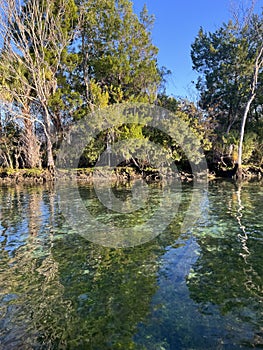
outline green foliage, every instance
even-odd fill
[[[241,123],[243,119],[247,104],[251,97],[255,98],[252,106],[249,110],[247,122],[247,135],[245,138],[243,148],[243,159],[245,163],[252,161],[252,156],[256,151],[257,130],[260,128],[259,121],[262,115],[262,97],[263,93],[262,86],[262,63],[258,65],[259,70],[257,78],[258,82],[255,87],[255,96],[252,97],[252,84],[254,77],[257,57],[261,49],[263,36],[262,25],[262,15],[248,15],[245,21],[246,25],[242,25],[229,21],[228,24],[223,24],[219,29],[212,33],[207,33],[201,28],[192,46],[191,55],[193,63],[193,68],[200,74],[198,80],[196,87],[200,92],[200,106],[204,109],[205,113],[213,118],[216,128],[216,132],[218,136],[217,141],[219,145],[217,152],[224,147],[224,136],[228,139],[227,143],[238,144],[241,137]],[[230,142],[232,135],[235,135],[235,139]],[[254,136],[250,132],[252,124]]]
[[[34,6],[34,0],[26,0],[20,10],[23,16],[17,16],[7,24],[8,38],[2,38],[5,44],[0,51],[0,100],[12,110],[12,117],[22,131],[14,143],[5,131],[1,142],[2,152],[1,163],[15,167],[14,160],[20,154],[19,166],[26,166],[31,158],[30,151],[35,157],[31,167],[37,166],[37,145],[41,146],[43,161],[56,152],[57,148],[74,122],[80,120],[88,115],[96,116],[96,120],[90,120],[90,126],[99,131],[95,140],[88,140],[81,161],[85,165],[94,165],[100,155],[108,146],[112,147],[120,141],[136,139],[138,143],[130,141],[130,149],[124,152],[127,159],[131,156],[136,147],[141,149],[141,156],[146,161],[148,157],[147,141],[151,141],[161,145],[167,152],[167,158],[184,162],[187,158],[178,145],[182,142],[182,133],[177,133],[175,141],[160,132],[134,122],[120,123],[116,115],[111,130],[100,131],[103,121],[97,113],[109,106],[126,102],[135,103],[153,103],[170,111],[189,128],[204,150],[210,152],[213,144],[222,152],[231,144],[237,144],[238,137],[231,139],[240,128],[240,124],[250,89],[255,59],[262,37],[261,16],[252,16],[248,24],[241,29],[231,22],[224,25],[213,33],[207,33],[201,28],[192,46],[191,54],[194,68],[200,75],[197,86],[200,92],[199,108],[194,103],[165,96],[165,77],[170,73],[163,67],[158,67],[157,60],[158,49],[152,44],[151,33],[154,19],[144,6],[139,17],[135,14],[131,0],[95,0],[85,1],[63,0],[40,1],[38,7]],[[262,81],[263,73],[260,69],[256,96],[249,114],[250,127],[244,142],[244,161],[262,163],[262,101],[263,97]],[[186,150],[195,153],[190,143],[186,145]],[[10,44],[13,39],[18,49],[14,50]],[[13,1],[9,0],[4,4],[12,6]],[[18,56],[19,46],[24,49]],[[222,135],[226,137],[226,142],[222,139]],[[25,143],[26,138],[32,142]],[[49,141],[44,143],[45,136]],[[29,21],[33,18],[34,25]]]
[[[243,159],[244,163],[248,163],[252,156],[254,152],[257,145],[257,141],[256,143],[257,138],[257,134],[253,132],[247,132],[244,138],[243,147]]]
[[[82,3],[83,18],[81,30],[81,35],[82,45],[80,51],[82,58],[82,62],[79,68],[84,76],[85,85],[82,85],[82,93],[86,94],[86,99],[90,99],[92,103],[98,106],[96,102],[96,93],[89,87],[93,80],[99,85],[103,93],[109,93],[109,103],[118,103],[126,101],[143,102],[153,102],[156,97],[158,86],[161,80],[156,62],[157,48],[152,44],[150,34],[150,27],[154,19],[148,13],[145,6],[139,19],[133,11],[132,6],[132,2],[128,0],[122,0],[117,2],[114,0],[94,0]]]
[[[197,87],[201,94],[201,98],[200,102],[203,108],[213,113],[224,133],[238,118],[240,119],[242,112],[242,106],[246,100],[247,95],[249,90],[251,69],[253,70],[252,61],[253,59],[248,51],[249,42],[242,37],[239,37],[238,29],[230,22],[226,25],[224,25],[213,33],[205,33],[201,28],[197,37],[192,45],[191,55],[193,63],[193,67],[200,75],[198,80]]]

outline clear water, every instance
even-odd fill
[[[0,192],[1,218],[0,288],[0,349],[126,349],[172,350],[183,349],[244,349],[263,348],[263,192],[262,183],[244,184],[239,186],[231,182],[211,182],[205,191],[200,189],[201,203],[201,215],[192,228],[182,232],[181,225],[193,193],[191,185],[182,187],[181,202],[173,221],[159,236],[147,243],[129,248],[109,248],[90,242],[70,227],[64,217],[59,204],[60,198],[54,187],[1,187]],[[85,204],[101,220],[107,221],[111,212],[103,207],[96,198],[96,194],[92,186],[82,184],[79,190]],[[158,205],[163,190],[160,186],[152,185],[148,188],[151,205],[149,210]],[[127,200],[129,188],[119,185],[114,189],[119,198]],[[132,227],[136,222],[136,215],[128,213],[125,219]],[[121,225],[124,219],[124,214],[114,216],[114,220]],[[142,215],[138,215],[138,220],[142,220]]]

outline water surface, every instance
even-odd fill
[[[181,225],[192,198],[193,190],[191,185],[183,185],[180,205],[173,221],[159,236],[147,243],[129,248],[109,248],[90,242],[72,228],[64,217],[59,204],[60,197],[53,186],[24,187],[0,187],[1,218],[0,289],[0,349],[147,349],[151,350],[210,349],[249,349],[263,347],[263,253],[263,189],[260,183],[238,185],[232,182],[211,182],[206,190],[200,189],[202,214],[190,230],[182,231]],[[162,188],[157,185],[149,185],[149,197],[145,212],[118,214],[104,208],[97,198],[93,186],[81,184],[79,191],[88,209],[103,222],[113,221],[118,225],[134,225],[157,207],[162,195]],[[129,185],[114,185],[113,192],[123,201],[131,195]]]

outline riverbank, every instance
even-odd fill
[[[159,181],[163,178],[191,181],[194,177],[190,174],[184,173],[160,173],[159,171],[152,169],[148,169],[140,173],[131,167],[118,167],[114,169],[105,167],[101,168],[98,167],[94,168],[64,169],[57,169],[52,173],[46,169],[0,169],[0,182],[3,183],[42,183],[67,180],[74,180],[86,182],[92,182],[94,179],[104,181],[128,181],[142,178],[148,181]]]
[[[49,182],[68,180],[76,180],[82,182],[92,182],[94,179],[104,181],[129,181],[137,179],[142,179],[149,181],[174,180],[174,179],[186,182],[191,182],[195,178],[192,174],[184,171],[176,172],[172,172],[169,168],[169,170],[161,172],[155,169],[149,168],[139,172],[135,169],[131,167],[116,167],[115,169],[103,167],[103,168],[96,167],[96,168],[63,169],[58,169],[53,173],[46,169],[0,169],[0,183],[6,184],[19,183],[37,183],[41,184]],[[248,167],[244,167],[243,172],[243,176],[245,180],[261,180],[263,177],[263,169],[259,167],[250,166]],[[213,173],[206,172],[208,173],[201,173],[196,176],[201,179],[210,179],[223,178]]]
[[[9,184],[16,183],[37,183],[42,184],[48,182],[54,181],[54,177],[51,172],[46,169],[40,169],[36,168],[32,169],[12,169],[9,168],[5,169],[0,169],[0,182],[6,184],[11,183]]]

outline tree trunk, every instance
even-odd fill
[[[238,163],[237,177],[238,179],[242,179],[242,154],[244,135],[246,122],[247,118],[250,108],[251,104],[253,101],[255,97],[255,93],[252,93],[248,101],[243,115],[241,128],[240,133],[240,138],[238,150],[238,159],[237,163]]]
[[[13,165],[12,157],[11,156],[8,145],[7,145],[5,141],[6,150],[5,155],[6,153],[6,158],[8,162],[8,167],[12,169],[14,168]]]
[[[34,126],[32,121],[26,118],[25,120],[24,118],[24,138],[23,142],[24,146],[24,150],[25,166],[27,168],[37,168],[35,167],[41,168],[40,148],[39,145],[37,138],[34,131]]]
[[[46,143],[47,161],[47,168],[52,172],[54,171],[55,167],[54,159],[53,155],[51,137],[51,132],[50,117],[49,112],[47,106],[43,105],[44,111],[44,130],[46,138]]]
[[[244,135],[246,121],[250,108],[251,104],[253,101],[256,95],[256,90],[257,88],[259,71],[263,64],[263,46],[262,46],[259,51],[258,55],[257,55],[254,67],[254,71],[251,84],[251,90],[249,99],[246,105],[246,107],[243,115],[241,128],[240,135],[240,139],[238,151],[238,165],[237,178],[240,179],[242,178],[242,151]]]
[[[48,170],[53,171],[55,167],[54,158],[53,159],[52,144],[49,136],[47,139],[47,166]]]

